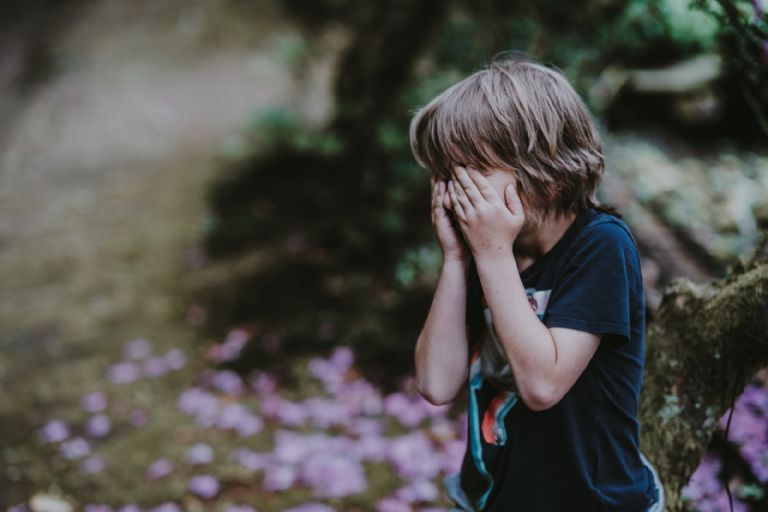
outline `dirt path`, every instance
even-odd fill
[[[221,168],[217,153],[258,109],[281,103],[299,110],[308,121],[322,122],[328,110],[327,86],[334,44],[313,46],[313,66],[307,71],[306,83],[312,84],[312,96],[304,95],[284,53],[302,43],[298,30],[265,3],[247,17],[216,11],[224,2],[169,2],[147,11],[145,18],[124,19],[125,12],[144,12],[132,3],[97,3],[66,34],[60,48],[62,70],[23,105],[0,151],[0,280],[3,284],[0,306],[0,377],[4,398],[0,403],[0,436],[5,474],[0,475],[0,489],[8,489],[3,479],[22,488],[29,479],[45,479],[45,461],[35,461],[36,451],[29,430],[87,393],[95,380],[103,380],[105,363],[115,360],[123,342],[145,336],[157,347],[192,345],[195,329],[187,320],[188,306],[180,293],[185,277],[195,264],[195,246],[205,222],[204,192]],[[21,496],[0,494],[0,503]],[[302,105],[293,98],[306,98]]]

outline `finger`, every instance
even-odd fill
[[[466,192],[459,183],[454,180],[451,180],[458,199],[464,208],[465,212],[470,212],[475,206],[469,198],[466,193]]]
[[[448,209],[452,209],[452,205],[450,197],[448,193],[447,192],[447,185],[445,182],[441,182],[440,186],[442,193],[443,204],[444,208]]]
[[[456,213],[459,218],[466,221],[466,213],[464,208],[460,202],[457,196],[456,192],[456,188],[452,180],[448,182],[448,188],[451,201],[453,209]]]
[[[462,189],[458,192],[464,192],[465,194],[473,205],[477,205],[481,202],[485,200],[477,186],[470,176],[465,168],[458,166],[453,168],[453,174],[455,178],[461,186],[457,188]]]
[[[466,168],[466,171],[469,177],[475,185],[478,191],[486,201],[490,201],[497,195],[489,181],[479,170],[472,168]]]
[[[522,203],[517,190],[517,181],[513,182],[515,183],[509,184],[505,187],[505,202],[509,210],[513,213],[517,215],[524,215],[524,211]]]

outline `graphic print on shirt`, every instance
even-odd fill
[[[480,357],[483,340],[477,340],[472,347],[470,353],[469,433],[469,441],[473,460],[478,473],[487,484],[485,490],[476,500],[476,506],[479,510],[484,507],[493,487],[493,478],[486,465],[488,458],[484,452],[483,445],[502,446],[507,442],[505,419],[508,413],[518,401],[518,394],[513,390],[502,387],[492,381],[486,379],[482,369],[482,362]],[[551,290],[539,290],[527,287],[526,292],[530,304],[539,319],[543,319]],[[484,295],[480,295],[489,336],[486,341],[496,344],[503,355],[503,351],[493,328],[491,313]],[[488,396],[489,391],[492,396],[481,418],[480,412],[481,394]]]

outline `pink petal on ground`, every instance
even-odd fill
[[[146,358],[150,355],[152,350],[150,342],[147,340],[142,338],[138,338],[124,344],[122,352],[124,358],[137,360]]]
[[[174,464],[168,458],[162,457],[151,463],[147,468],[145,472],[145,478],[149,480],[155,480],[163,477],[169,474],[174,468]]]
[[[69,429],[66,423],[57,419],[51,419],[43,427],[38,430],[38,433],[41,440],[45,442],[59,442],[67,439],[70,435]]]
[[[108,371],[108,379],[113,383],[129,383],[138,380],[141,376],[141,372],[139,366],[133,362],[122,362],[111,365]]]
[[[204,475],[200,475],[192,476],[188,481],[188,489],[193,493],[204,498],[212,498],[219,492],[219,481],[212,475],[206,474]]]
[[[203,465],[212,462],[214,458],[214,451],[208,444],[202,443],[197,443],[188,449],[185,455],[186,462],[192,465]]]
[[[60,446],[60,454],[65,458],[70,460],[82,458],[90,454],[90,445],[83,437],[76,437],[65,441]]]
[[[82,396],[80,401],[81,407],[84,411],[92,413],[103,411],[107,406],[107,397],[105,393],[99,391],[97,392],[93,392]]]
[[[87,421],[84,428],[87,435],[93,438],[103,438],[111,431],[111,422],[109,417],[105,414],[96,414]]]
[[[134,504],[126,504],[128,505],[124,505],[117,510],[117,512],[141,512],[142,510],[140,507]]]

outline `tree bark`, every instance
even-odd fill
[[[685,510],[681,493],[699,462],[717,426],[718,419],[731,407],[732,402],[758,370],[768,365],[768,262],[752,261],[723,279],[706,285],[698,285],[686,279],[675,281],[665,292],[653,323],[648,327],[645,382],[640,405],[641,445],[643,451],[658,470],[665,489],[667,510],[673,512]]]

